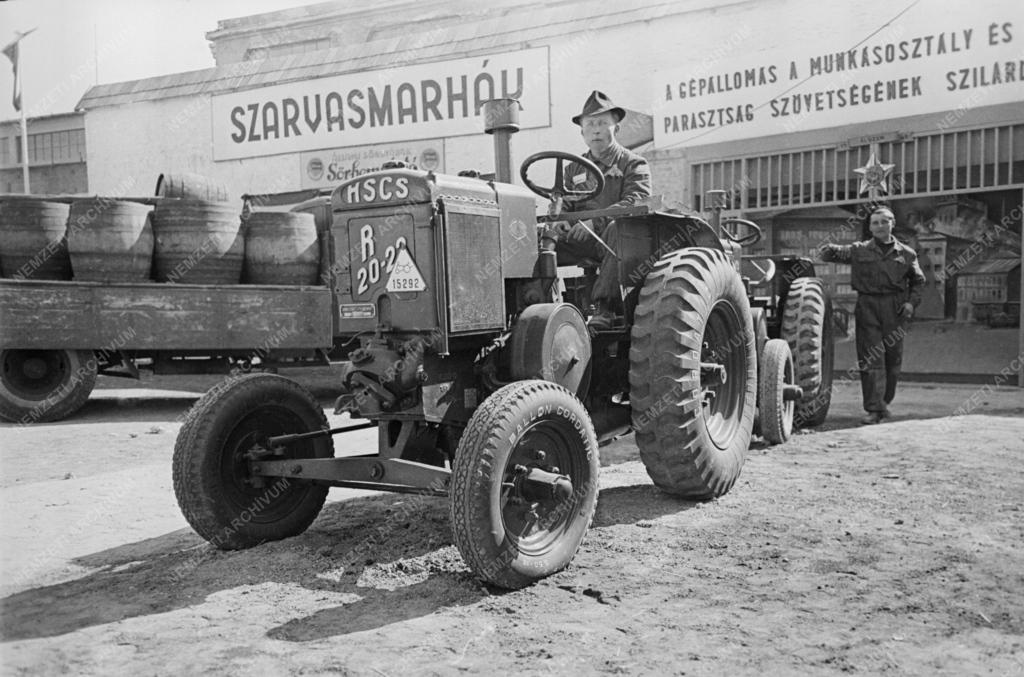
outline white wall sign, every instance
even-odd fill
[[[526,128],[550,126],[549,68],[548,47],[541,48],[433,63],[409,65],[283,84],[212,97],[214,160],[225,160],[335,147],[360,146],[405,140],[479,134],[483,132],[483,117],[478,104],[491,98],[514,97],[521,101],[520,126]]]
[[[697,54],[689,65],[660,73],[655,78],[654,132],[656,148],[693,146],[839,126],[914,115],[966,110],[978,106],[1024,101],[1024,25],[1017,0],[998,0],[944,11],[927,2],[919,3],[871,36],[885,20],[880,16],[872,27],[840,26],[826,11],[821,13],[820,35],[830,35],[829,43],[793,41],[780,48],[768,51],[712,61]]]
[[[335,186],[349,179],[380,169],[383,163],[391,161],[403,162],[408,168],[445,172],[444,143],[440,138],[435,140],[403,142],[399,143],[313,151],[300,153],[300,182],[302,188],[315,188]]]

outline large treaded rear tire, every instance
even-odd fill
[[[66,418],[82,407],[88,399],[96,383],[98,368],[97,360],[91,350],[21,350],[3,349],[0,353],[0,418],[15,423],[31,423],[57,421]]]
[[[173,485],[180,509],[197,533],[217,548],[225,550],[241,549],[301,534],[319,515],[329,488],[283,478],[265,477],[262,486],[252,483],[244,453],[255,444],[265,445],[268,437],[281,434],[308,432],[329,427],[318,401],[301,385],[278,375],[258,373],[227,380],[217,385],[195,404],[178,434],[172,462]],[[288,444],[285,455],[274,459],[303,458],[329,458],[333,456],[333,441],[329,436]]]
[[[804,277],[793,280],[786,298],[782,319],[781,336],[789,345],[792,354],[796,375],[796,382],[803,390],[803,397],[797,402],[794,417],[794,425],[798,427],[814,427],[824,422],[831,402],[834,358],[834,345],[831,318],[832,308],[831,299],[821,279]]]
[[[755,339],[749,304],[742,281],[722,251],[704,248],[687,248],[662,257],[644,282],[631,335],[630,358],[630,393],[633,426],[642,461],[655,484],[666,492],[697,499],[721,496],[733,486],[742,468],[750,440],[756,404],[756,368]],[[720,363],[726,367],[727,381],[719,386],[701,384],[701,361]]]
[[[578,549],[596,511],[599,466],[597,440],[590,417],[582,403],[564,387],[547,381],[527,380],[506,385],[490,396],[473,414],[460,441],[454,460],[450,496],[450,513],[454,541],[470,569],[485,582],[507,589],[519,589],[567,567]],[[572,483],[572,494],[566,499],[543,498],[523,500],[516,478],[516,467],[534,467],[568,476]]]

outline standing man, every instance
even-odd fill
[[[864,424],[875,424],[892,416],[887,406],[893,400],[900,372],[904,337],[915,310],[921,301],[920,287],[926,282],[914,250],[896,240],[892,233],[895,221],[894,214],[888,207],[878,206],[869,215],[871,239],[849,245],[824,244],[819,250],[821,260],[847,263],[851,264],[851,285],[858,294],[855,311],[857,357],[862,387],[863,405],[868,414],[860,421]]]
[[[594,90],[587,99],[580,114],[571,119],[579,127],[588,151],[583,155],[602,171],[605,181],[604,188],[596,197],[566,206],[568,212],[636,205],[651,194],[651,180],[649,166],[644,158],[620,145],[615,138],[626,111],[614,105],[604,93]],[[601,262],[592,294],[595,312],[587,324],[594,330],[609,329],[622,305],[618,261],[577,221],[561,238],[556,249],[560,265],[576,264],[587,259]],[[596,182],[578,163],[570,163],[564,171],[564,184],[567,189],[583,191],[595,188]],[[588,220],[587,224],[612,250],[618,250],[618,229],[614,220],[604,217]]]

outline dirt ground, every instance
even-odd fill
[[[736,487],[720,500],[698,504],[668,497],[652,487],[630,437],[602,449],[601,493],[594,525],[570,568],[520,592],[486,589],[468,573],[451,541],[445,499],[333,489],[322,515],[303,536],[239,552],[216,552],[189,529],[174,503],[169,460],[181,417],[208,382],[154,379],[141,390],[99,390],[78,417],[56,424],[0,427],[2,667],[5,674],[27,675],[542,674],[689,674],[1024,675],[1024,392],[1009,387],[901,385],[894,422],[860,428],[859,387],[840,383],[827,425],[776,447],[755,443]],[[338,450],[372,449],[375,435],[368,430],[336,439]]]

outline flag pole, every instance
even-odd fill
[[[19,58],[16,65],[17,71],[16,78],[17,82],[21,83],[20,112],[21,139],[23,182],[23,192],[28,195],[31,191],[30,186],[29,165],[27,131],[27,124],[25,100],[23,95],[24,91],[23,81],[21,77],[22,60],[19,54]]]
[[[20,41],[37,29],[33,28],[25,32],[15,31],[16,39],[2,49],[2,53],[12,61],[14,74],[14,87],[12,97],[13,107],[20,112],[21,144],[21,154],[23,177],[23,189],[26,194],[30,193],[30,180],[28,146],[27,114],[22,95],[23,88],[22,71],[22,59],[20,53]]]

